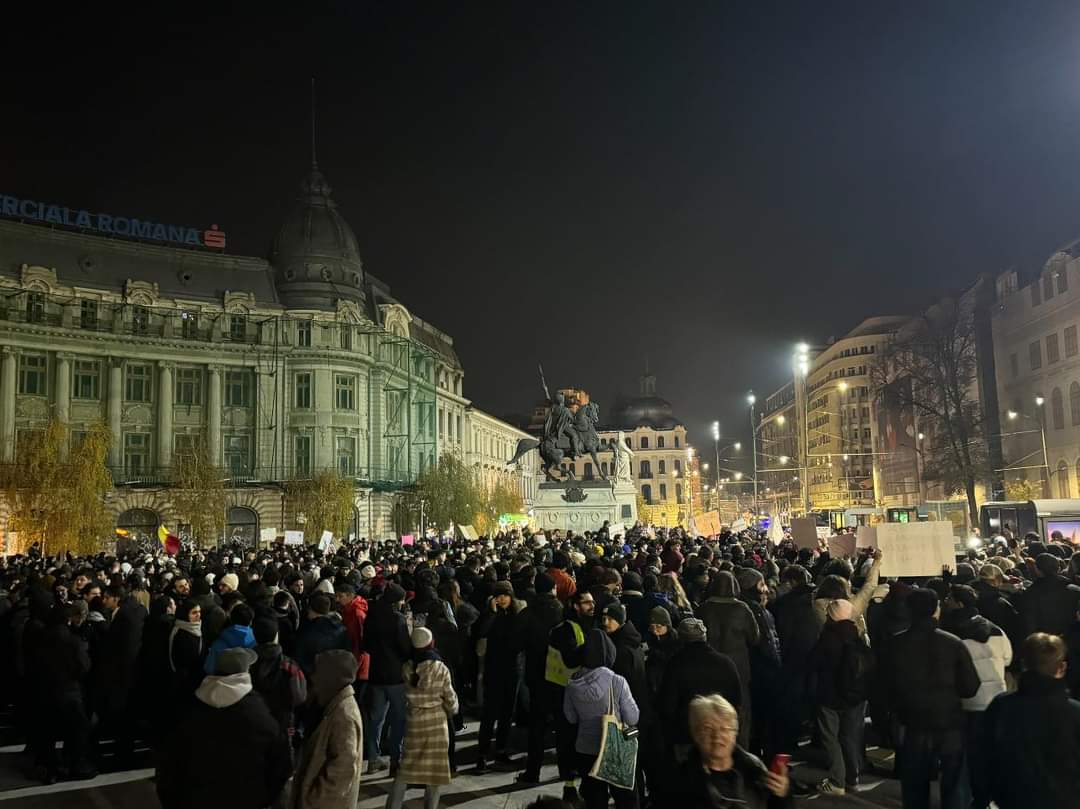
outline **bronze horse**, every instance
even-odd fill
[[[580,455],[591,455],[597,475],[603,480],[608,478],[600,472],[601,468],[597,453],[600,447],[600,439],[596,429],[599,418],[599,409],[595,402],[590,402],[577,409],[570,426],[576,436],[576,442],[564,433],[557,436],[546,436],[541,440],[531,438],[519,440],[515,455],[506,463],[510,467],[531,450],[538,449],[543,461],[542,468],[547,480],[557,482],[561,480],[552,473],[553,468],[558,468],[564,459],[573,460]],[[567,471],[566,481],[575,479],[572,466]]]

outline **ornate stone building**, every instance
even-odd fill
[[[466,399],[462,396],[463,370],[450,337],[412,313],[363,267],[355,234],[335,205],[325,178],[313,162],[294,207],[273,242],[269,260],[113,238],[17,221],[0,221],[0,453],[5,463],[16,459],[21,438],[55,417],[69,424],[74,434],[101,420],[114,437],[108,461],[116,484],[108,499],[119,526],[148,533],[161,521],[174,528],[179,522],[167,486],[173,464],[200,439],[226,470],[229,481],[228,535],[255,539],[260,528],[292,526],[296,515],[288,515],[280,483],[334,468],[357,482],[353,532],[375,538],[390,536],[394,496],[448,448],[464,448]],[[5,197],[1,211],[29,218]]]

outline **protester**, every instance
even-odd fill
[[[233,648],[252,648],[257,644],[251,625],[254,619],[254,611],[246,604],[238,602],[229,613],[229,623],[210,646],[208,654],[204,664],[204,669],[208,674],[213,672],[216,666],[216,656],[226,649]]]
[[[514,598],[512,585],[506,581],[497,581],[491,589],[492,594],[486,612],[477,624],[476,635],[486,641],[483,669],[483,711],[479,729],[477,760],[475,770],[479,775],[487,771],[487,759],[493,735],[495,740],[495,761],[501,764],[510,764],[508,746],[512,714],[517,696],[518,676],[518,654],[523,644],[519,615],[526,605]]]
[[[278,622],[273,618],[262,616],[254,620],[253,632],[256,643],[254,649],[258,657],[250,671],[254,689],[264,700],[271,714],[279,724],[283,734],[289,738],[291,750],[296,730],[296,711],[306,702],[308,695],[308,684],[303,671],[295,661],[285,655],[278,641]]]
[[[412,648],[407,621],[402,611],[405,601],[405,590],[398,585],[390,583],[370,610],[366,623],[366,645],[372,657],[369,680],[370,704],[369,722],[366,728],[365,745],[369,775],[391,768],[395,772],[399,763],[406,719],[405,686],[403,676],[403,665],[411,656]],[[389,718],[388,761],[382,759],[382,732]],[[312,600],[322,597],[317,594]]]

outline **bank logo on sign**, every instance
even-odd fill
[[[214,224],[206,230],[157,223],[131,218],[91,212],[4,195],[0,195],[0,215],[7,217],[46,223],[122,237],[217,249],[225,249],[227,235]]]

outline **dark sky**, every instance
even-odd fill
[[[620,390],[634,392],[647,355],[660,387],[700,443],[715,418],[733,438],[747,434],[746,389],[767,393],[785,378],[792,342],[842,334],[865,315],[913,312],[939,292],[1016,263],[1031,268],[1080,233],[1080,8],[1069,2],[798,3],[786,2],[623,3],[422,3],[252,4],[232,15],[169,3],[168,18],[93,7],[78,13],[43,3],[41,17],[5,27],[0,102],[0,192],[180,224],[221,224],[233,251],[265,255],[309,162],[308,77],[318,77],[318,159],[359,239],[366,267],[415,312],[453,335],[466,369],[466,395],[493,413],[528,412],[540,393],[535,368],[542,360],[551,386],[585,386],[603,406]]]

